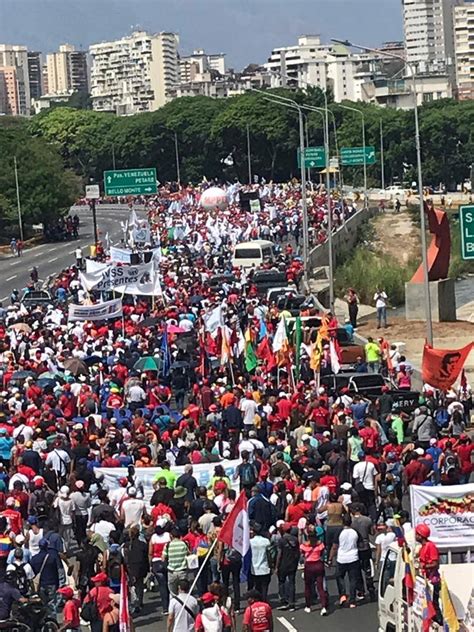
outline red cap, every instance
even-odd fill
[[[99,572],[99,573],[91,578],[91,581],[94,583],[103,583],[107,581],[108,577],[106,573],[104,572]]]
[[[212,604],[217,600],[217,596],[209,592],[205,592],[201,597],[201,600],[203,604],[208,604],[208,605]]]
[[[422,524],[417,525],[415,529],[415,533],[421,537],[425,538],[429,538],[429,537],[431,533],[430,529],[426,524],[422,523]]]
[[[61,595],[65,597],[67,599],[72,599],[74,595],[74,592],[72,588],[68,586],[64,586],[66,587],[59,588],[57,592]]]

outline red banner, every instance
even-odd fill
[[[422,368],[422,378],[424,382],[438,389],[445,391],[449,390],[458,377],[469,354],[474,344],[472,342],[466,346],[460,349],[451,350],[447,349],[436,349],[432,347],[425,342],[423,353]]]

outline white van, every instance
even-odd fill
[[[233,267],[238,268],[249,268],[253,267],[258,268],[262,265],[265,259],[273,261],[273,242],[265,240],[252,240],[254,241],[243,242],[236,245],[234,251],[232,262]]]

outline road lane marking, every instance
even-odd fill
[[[16,278],[17,276],[18,275],[13,275],[9,277],[6,280],[7,282],[12,280]]]
[[[49,260],[47,261],[50,263],[52,263],[58,260],[58,257],[54,257]]]
[[[289,632],[297,632],[297,628],[296,628],[284,617],[277,617],[277,619],[288,631]]]
[[[8,294],[7,296],[1,298],[0,301],[2,301],[2,302],[8,299],[9,298]]]

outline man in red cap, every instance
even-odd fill
[[[77,599],[74,599],[74,592],[72,588],[67,586],[58,589],[58,594],[64,599],[63,618],[63,622],[59,629],[59,632],[64,632],[68,630],[76,632],[80,631],[80,624],[79,603]]]
[[[106,572],[101,572],[91,578],[91,582],[95,585],[94,586],[85,597],[83,605],[92,601],[96,605],[98,613],[97,619],[90,622],[91,632],[102,632],[103,619],[110,607],[110,596],[113,592],[110,587],[106,585],[108,578]]]
[[[431,584],[433,589],[433,604],[438,615],[440,614],[439,605],[440,584],[439,563],[440,565],[439,551],[436,545],[430,539],[431,532],[428,525],[422,523],[415,526],[415,537],[417,542],[422,544],[418,554],[421,573]]]

